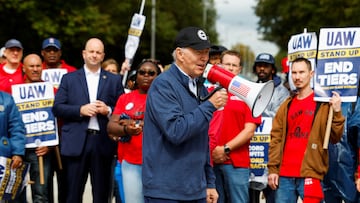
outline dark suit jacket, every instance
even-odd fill
[[[80,116],[80,107],[85,104],[89,104],[89,95],[84,68],[79,69],[81,70],[65,74],[62,79],[60,85],[56,94],[53,109],[54,116],[61,118],[63,121],[63,125],[61,131],[61,154],[67,156],[79,156],[84,148],[87,134],[86,131],[87,130],[90,117],[86,116]],[[124,92],[120,76],[103,70],[101,70],[99,80],[97,96],[97,100],[101,100],[113,110],[119,96]],[[113,141],[108,137],[106,127],[107,127],[108,117],[103,115],[98,115],[97,118],[100,128],[100,135],[96,135],[99,143],[96,150],[104,155],[108,156],[116,154],[117,143]]]

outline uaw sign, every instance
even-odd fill
[[[250,142],[249,150],[250,156],[250,168],[251,172],[250,179],[250,186],[252,189],[261,190],[265,188],[267,184],[267,175],[268,151],[270,140],[270,133],[272,126],[272,117],[262,117],[262,122],[257,128],[253,137]]]
[[[42,70],[42,75],[41,77],[43,81],[51,83],[55,88],[58,88],[60,84],[62,78],[67,72],[67,70],[66,69],[58,68],[53,68],[51,69],[46,69]]]
[[[317,67],[315,70],[315,100],[328,102],[332,95],[332,91],[336,91],[339,92],[343,102],[355,102],[357,97],[360,63],[360,28],[324,28],[320,30],[318,58],[317,63]]]
[[[291,67],[292,63],[295,59],[300,57],[308,59],[311,63],[313,70],[314,70],[316,66],[317,44],[317,37],[315,32],[306,32],[304,33],[298,34],[291,36],[291,37],[288,43],[288,57],[289,67]],[[289,72],[289,84],[291,89],[295,91],[295,87],[292,80],[291,75],[291,69]],[[313,86],[313,82],[311,82],[311,86]]]
[[[26,175],[28,172],[30,167],[28,163],[26,163],[22,164],[19,168],[15,169],[11,169],[11,165],[12,161],[10,158],[2,157],[0,155],[0,200],[12,200],[16,198],[19,195],[26,185],[28,181],[28,179]]]
[[[57,127],[56,120],[51,110],[53,105],[54,99],[54,89],[51,83],[43,82],[39,82],[37,83],[33,83],[14,85],[12,87],[12,94],[14,98],[16,104],[22,117],[26,130],[26,148],[35,148],[39,146],[51,146],[58,145],[58,140]]]

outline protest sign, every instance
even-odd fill
[[[288,59],[289,67],[291,67],[292,62],[297,58],[302,57],[308,59],[311,63],[313,70],[314,70],[316,66],[317,44],[317,37],[315,32],[303,32],[305,33],[298,34],[291,36],[291,37],[288,43]],[[292,80],[291,75],[291,71],[290,69],[288,79],[291,90],[295,90],[295,87]],[[311,87],[313,87],[313,81],[311,81]]]
[[[16,104],[22,117],[26,130],[26,148],[35,148],[39,146],[51,146],[58,145],[58,140],[57,125],[56,120],[52,112],[52,108],[54,100],[54,89],[51,83],[43,82],[39,82],[37,83],[33,83],[14,85],[12,87],[12,94],[14,98]]]
[[[42,74],[41,78],[43,81],[51,83],[55,88],[58,88],[60,84],[62,78],[64,74],[66,74],[68,71],[66,69],[58,68],[53,68],[49,69],[44,69],[42,70]]]
[[[315,100],[318,101],[328,102],[332,95],[332,91],[335,91],[339,92],[343,102],[355,102],[357,98],[360,61],[360,28],[324,28],[320,30],[319,43],[319,48],[317,60],[317,67],[315,70]]]
[[[140,37],[143,31],[145,24],[146,18],[147,17],[143,15],[144,4],[145,6],[145,0],[142,0],[139,13],[135,13],[132,18],[132,19],[128,33],[128,37],[125,46],[125,58],[130,67],[131,66],[133,59],[139,45],[140,41]],[[127,70],[124,74],[122,84],[125,86],[127,78],[128,72]]]
[[[249,148],[250,160],[250,167],[251,171],[250,180],[250,186],[252,189],[261,190],[265,188],[267,184],[267,175],[268,151],[270,140],[270,133],[272,126],[272,117],[262,117],[262,123],[256,129],[255,134],[251,140]]]
[[[27,174],[29,170],[30,166],[28,163],[23,163],[19,168],[15,169],[11,169],[11,166],[12,160],[9,158],[4,157],[0,156],[0,200],[11,200],[15,199],[16,195],[17,197],[25,187],[29,181],[28,178]]]

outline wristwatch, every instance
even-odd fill
[[[229,145],[228,147],[225,143],[224,148],[224,150],[225,154],[229,154],[231,150],[230,151]]]

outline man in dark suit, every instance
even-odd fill
[[[62,135],[61,140],[61,153],[64,159],[67,181],[67,192],[66,203],[78,203],[82,202],[82,197],[89,172],[90,173],[94,203],[101,203],[110,202],[110,197],[112,178],[112,165],[113,157],[116,152],[117,143],[110,139],[107,134],[106,128],[108,120],[116,103],[118,97],[124,92],[121,82],[120,76],[112,74],[106,71],[102,70],[100,65],[104,58],[104,46],[101,40],[96,38],[92,38],[87,41],[82,54],[85,63],[83,68],[77,71],[64,75],[62,79],[56,95],[53,110],[55,115],[63,120],[64,124],[61,130]]]

